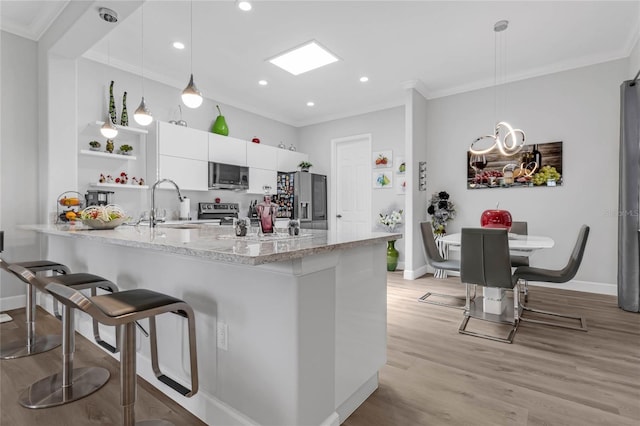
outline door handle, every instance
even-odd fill
[[[341,214],[337,214],[336,217],[338,218],[342,218],[342,215]]]

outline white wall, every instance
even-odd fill
[[[427,192],[419,190],[419,162],[427,160],[427,141],[428,135],[427,128],[428,102],[418,91],[412,88],[407,90],[406,106],[407,110],[405,119],[406,131],[405,149],[407,153],[408,165],[407,191],[409,195],[407,201],[407,223],[406,234],[407,242],[405,246],[407,254],[405,266],[404,277],[408,279],[414,279],[426,273],[426,259],[424,255],[422,237],[419,222],[426,220],[426,210]]]
[[[0,95],[1,105],[0,190],[0,229],[5,230],[5,251],[1,256],[8,261],[26,260],[38,258],[38,249],[35,233],[17,230],[16,225],[37,222],[38,133],[37,62],[37,45],[33,41],[2,31],[0,35],[1,49],[1,83]],[[23,303],[24,283],[6,274],[0,274],[2,304],[0,310],[12,308],[12,297],[17,295],[16,302]]]
[[[532,264],[552,268],[565,266],[581,225],[586,223],[592,227],[584,259],[576,280],[614,285],[616,281],[617,223],[616,214],[618,187],[619,96],[619,87],[627,74],[629,62],[625,59],[600,64],[509,84],[507,88],[508,113],[501,118],[526,131],[528,143],[563,141],[564,186],[553,188],[548,187],[472,190],[466,190],[466,152],[471,141],[478,136],[490,132],[493,124],[493,89],[480,90],[430,101],[426,118],[428,125],[428,193],[446,189],[457,207],[458,217],[449,225],[448,232],[456,232],[463,226],[477,226],[483,210],[495,207],[496,203],[511,212],[515,220],[526,220],[529,224],[529,233],[552,236],[556,243],[553,249],[541,251],[533,255]]]
[[[309,154],[309,161],[314,165],[312,172],[329,175],[331,170],[331,140],[361,134],[371,134],[372,140],[372,151],[392,150],[394,158],[398,156],[404,156],[405,125],[404,120],[404,107],[393,108],[324,123],[299,128],[299,150]],[[375,229],[381,231],[385,230],[378,224],[379,213],[405,208],[405,195],[398,195],[396,188],[398,181],[394,175],[394,187],[385,189],[372,189],[372,223]],[[396,242],[396,247],[400,253],[399,263],[404,263],[404,238]],[[397,232],[404,232],[404,227],[396,228]],[[327,187],[331,187],[330,180]],[[329,181],[332,176],[328,176]]]
[[[629,69],[628,78],[634,78],[640,69],[640,37],[639,37],[629,57]]]

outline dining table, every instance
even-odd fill
[[[529,256],[538,250],[552,248],[555,243],[551,237],[534,235],[527,235],[508,233],[508,237],[510,254],[516,256]],[[486,287],[482,289],[484,294],[483,303],[485,312],[499,314],[504,310],[507,304],[504,289],[498,288],[490,288]],[[460,250],[462,233],[453,233],[439,237],[436,241],[439,251],[443,258],[448,259],[449,254],[449,250]],[[447,273],[443,270],[437,270],[433,273],[435,278],[447,278]]]

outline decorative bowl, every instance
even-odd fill
[[[113,229],[121,225],[127,221],[128,217],[123,217],[106,222],[100,219],[83,219],[82,222],[89,227],[93,229]]]

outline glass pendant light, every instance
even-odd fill
[[[143,126],[147,126],[153,121],[153,117],[149,109],[146,104],[144,97],[144,2],[141,7],[141,66],[142,88],[142,98],[140,104],[134,113],[134,119],[139,125]]]
[[[494,24],[495,39],[494,78],[494,112],[496,116],[496,123],[493,134],[480,136],[471,143],[469,150],[472,155],[482,155],[491,152],[496,149],[504,156],[511,156],[515,155],[521,151],[525,143],[525,133],[520,129],[514,129],[510,124],[505,121],[497,122],[497,93],[498,79],[497,75],[498,71],[498,50],[499,34],[505,31],[508,27],[509,22],[506,20],[500,20]],[[506,47],[507,46],[503,46],[504,53],[502,57],[504,63],[501,65],[503,76],[502,86],[503,90],[506,83]],[[493,142],[489,147],[484,149],[474,148],[475,144],[489,138]],[[503,36],[500,41],[505,45],[506,43]]]
[[[147,126],[153,121],[153,117],[145,102],[144,96],[143,96],[140,104],[134,113],[134,120],[139,124],[143,126]]]
[[[183,102],[187,107],[192,108],[198,108],[202,104],[203,100],[202,94],[197,88],[194,83],[193,74],[193,6],[193,1],[191,0],[190,3],[190,57],[191,55],[190,62],[191,71],[189,83],[182,93],[181,97]]]
[[[104,123],[100,129],[100,132],[105,138],[109,139],[113,139],[117,136],[118,132],[118,130],[115,125],[111,122],[111,119],[108,113],[106,119]]]

